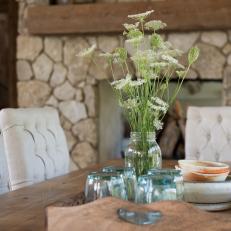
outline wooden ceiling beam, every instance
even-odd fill
[[[162,20],[168,24],[167,31],[184,31],[203,30],[226,29],[231,29],[231,0],[202,0],[198,1],[192,0],[158,0],[153,2],[141,2],[119,3],[101,3],[77,5],[55,6],[35,6],[29,8],[27,24],[28,29],[31,34],[49,35],[54,34],[78,34],[111,33],[119,33],[123,31],[122,23],[129,21],[127,15],[154,9],[156,11],[151,18]]]
[[[8,11],[8,3],[9,2],[5,1],[0,0],[0,13],[7,13]]]

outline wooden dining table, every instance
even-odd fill
[[[98,164],[93,165],[81,170],[74,171],[66,175],[54,178],[31,186],[25,187],[15,191],[9,192],[0,196],[0,231],[8,231],[20,230],[24,231],[29,230],[38,231],[45,230],[45,225],[46,207],[53,204],[63,201],[67,200],[74,197],[82,192],[83,192],[86,178],[87,174],[92,171],[98,170],[104,166],[114,165],[123,166],[123,160],[111,160],[104,163]],[[176,161],[165,161],[163,166],[169,167],[173,167],[176,163]]]
[[[0,231],[12,231],[19,230],[25,231],[30,230],[37,231],[46,230],[46,207],[69,199],[74,197],[82,192],[83,192],[86,178],[87,174],[91,171],[98,170],[104,166],[112,165],[123,166],[123,160],[113,160],[100,164],[96,164],[81,170],[75,171],[63,176],[57,177],[46,181],[41,183],[35,184],[31,186],[25,187],[15,191],[9,192],[0,196]],[[177,162],[172,160],[168,160],[163,162],[163,166],[169,168],[173,168]]]

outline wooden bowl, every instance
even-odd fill
[[[223,163],[208,161],[187,160],[179,160],[178,162],[183,174],[184,181],[209,181],[207,182],[216,181],[224,181],[227,177],[230,171],[229,165]]]
[[[186,172],[182,171],[184,181],[192,181],[209,182],[216,182],[225,181],[229,173],[229,169],[227,172],[218,174],[206,174],[195,172]]]
[[[185,169],[189,171],[192,171],[204,174],[216,174],[225,173],[230,170],[229,165],[228,165],[224,163],[208,161],[187,160],[186,160],[179,160],[178,162],[181,169]]]

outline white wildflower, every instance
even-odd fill
[[[150,66],[150,67],[157,68],[161,68],[169,66],[169,63],[165,62],[153,62],[155,63],[151,63]]]
[[[147,12],[137,14],[129,15],[128,14],[128,18],[129,18],[140,21],[144,21],[145,17],[146,18],[154,12],[154,10],[149,10],[151,11],[145,11]]]
[[[155,73],[151,73],[149,76],[150,79],[157,79],[159,76]]]
[[[168,107],[161,105],[158,104],[156,105],[153,103],[149,101],[148,102],[148,106],[152,109],[157,112],[161,112],[166,113],[168,109]]]
[[[133,86],[138,86],[142,85],[147,81],[143,79],[137,79],[139,80],[134,80],[129,83],[130,86],[135,87]]]
[[[169,104],[168,106],[168,103],[167,103],[158,97],[152,97],[151,99],[157,104],[164,107],[168,108]]]
[[[136,99],[127,99],[127,100],[123,102],[122,107],[126,108],[127,109],[133,109],[137,107],[138,105],[138,103]]]
[[[145,28],[149,30],[150,29],[154,30],[154,31],[165,28],[167,25],[168,24],[161,22],[163,21],[157,20],[152,20],[146,23],[145,24]]]
[[[127,74],[127,76],[123,79],[113,81],[111,84],[115,89],[120,90],[122,89],[129,84],[130,84],[132,76],[131,78],[131,75]]]
[[[76,56],[81,57],[90,57],[92,55],[96,48],[96,44],[93,44],[92,46],[83,50],[76,55]]]
[[[162,59],[172,64],[177,65],[178,64],[178,60],[174,58],[169,55],[162,55]]]
[[[157,129],[155,130],[161,130],[163,126],[163,123],[159,120],[154,120],[153,126]]]
[[[165,107],[152,104],[149,104],[149,105],[151,108],[152,109],[156,111],[157,111],[161,112],[161,110],[164,114],[167,110]]]
[[[130,30],[135,29],[139,26],[139,22],[134,23],[136,24],[128,24],[126,23],[122,25],[125,27],[125,29],[129,31]]]

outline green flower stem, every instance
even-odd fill
[[[185,72],[185,73],[180,82],[176,87],[176,89],[174,93],[170,102],[170,105],[175,101],[176,97],[178,94],[180,90],[184,80],[187,75],[188,72],[191,66],[190,64],[189,64]]]

